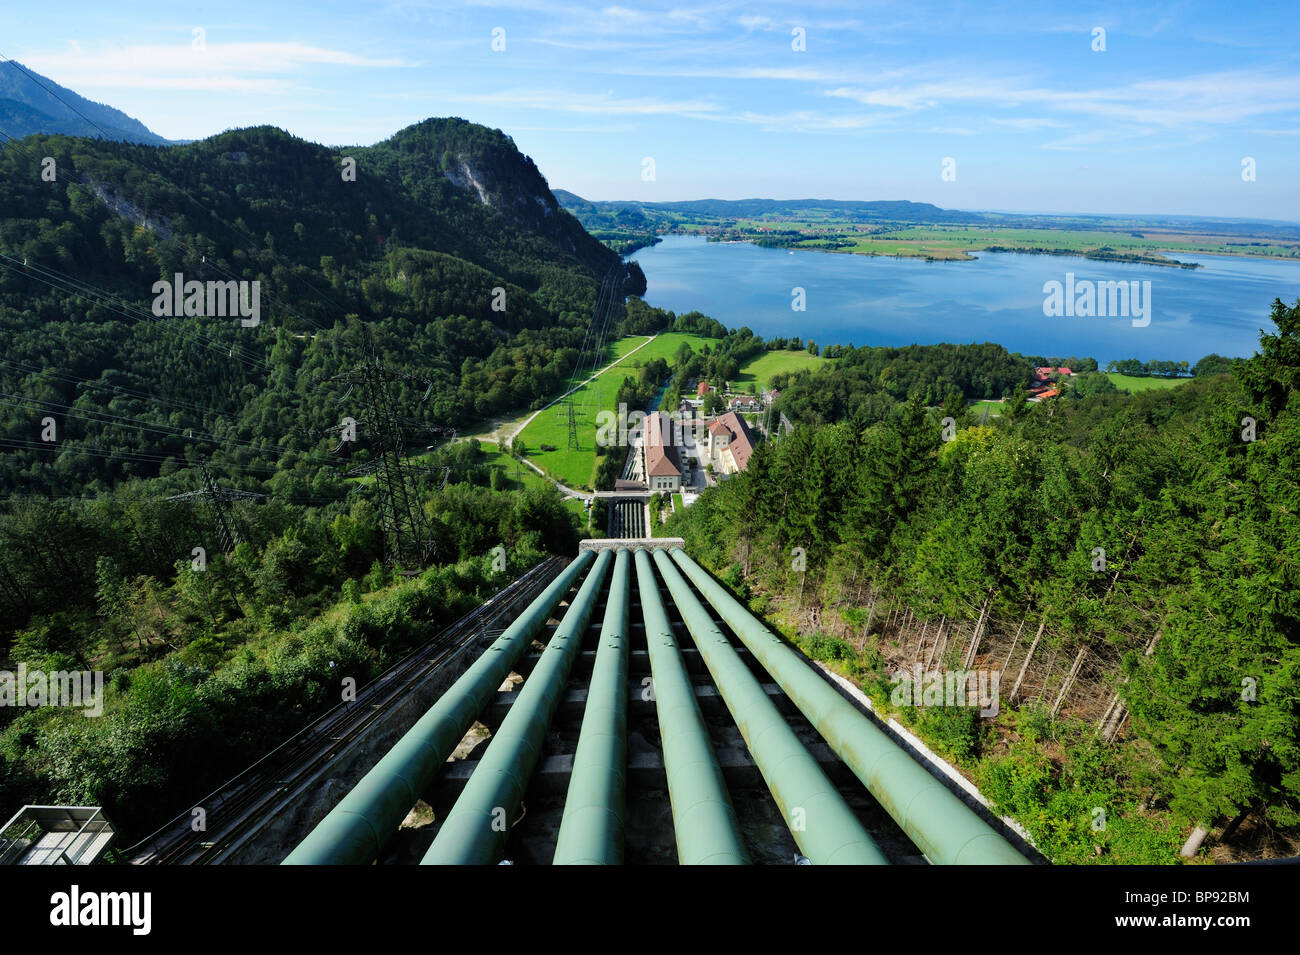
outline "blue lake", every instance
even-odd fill
[[[731,327],[747,326],[762,336],[797,335],[821,344],[888,345],[995,342],[1027,355],[1094,357],[1100,362],[1125,358],[1196,361],[1205,355],[1249,356],[1257,350],[1260,330],[1276,331],[1268,313],[1275,297],[1293,305],[1300,296],[1300,262],[1218,256],[1178,256],[1180,261],[1197,261],[1203,268],[1189,269],[1102,262],[1076,257],[980,252],[978,262],[929,263],[922,260],[763,248],[747,243],[719,243],[692,236],[671,236],[632,255],[647,275],[647,302],[680,313],[696,309]],[[1136,328],[1131,317],[1046,317],[1044,283],[1065,281],[1070,272],[1076,282],[1150,282],[1150,323]],[[792,310],[793,288],[804,288],[806,311]]]

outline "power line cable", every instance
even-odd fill
[[[99,131],[103,140],[111,142],[119,142],[97,123],[84,114],[80,109],[69,103],[48,87],[20,64],[0,52],[0,59],[17,69],[66,107]],[[168,185],[200,208],[206,208],[206,204],[200,201],[190,192],[169,179]],[[288,273],[308,286],[319,296],[330,299],[337,308],[347,310],[307,279],[292,272]],[[240,228],[240,224],[235,222],[226,222],[229,228],[255,243],[257,239],[246,225]],[[26,150],[18,139],[0,129],[0,135],[4,135],[7,140]]]
[[[181,337],[194,340],[213,351],[222,353],[260,371],[270,370],[270,364],[242,347],[231,343],[225,343],[179,325],[161,321],[158,317],[140,307],[121,302],[109,293],[87,284],[83,287],[78,280],[66,277],[54,270],[44,268],[0,252],[0,267],[65,293],[97,304],[125,318],[140,320],[175,333]]]
[[[122,301],[109,291],[48,266],[42,266],[23,260],[26,267],[53,279],[60,280],[90,295],[94,295],[109,301],[132,314],[166,328],[173,327],[151,311],[134,303]],[[239,353],[250,364],[259,364],[269,367],[269,362],[243,346],[224,342],[196,331],[188,333],[205,342],[209,342],[221,350],[231,349]],[[1,253],[0,255],[14,262],[19,260]],[[177,319],[188,316],[177,315],[170,318]]]
[[[64,106],[75,113],[101,133],[102,138],[109,140],[114,140],[104,129],[74,106],[70,104],[47,86],[38,78],[17,62],[0,52],[0,58],[24,74]]]
[[[11,359],[0,358],[0,365],[7,365],[16,371],[41,377],[43,381],[49,378],[66,383],[81,385],[99,391],[107,392],[116,397],[132,398],[169,406],[181,411],[227,420],[237,425],[236,419],[224,412],[205,406],[177,399],[165,398],[146,391],[142,391],[97,380],[77,377],[55,368],[34,366]]]

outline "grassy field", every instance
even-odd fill
[[[1145,390],[1174,388],[1191,378],[1176,378],[1140,377],[1111,372],[1106,372],[1107,376],[1115,386],[1121,390],[1132,393]]]
[[[1157,256],[1160,249],[1179,245],[1172,242],[1160,242],[1117,232],[1045,229],[1007,229],[965,226],[921,226],[897,230],[883,235],[860,238],[850,235],[844,236],[855,241],[853,252],[871,254],[915,256],[959,260],[971,258],[970,253],[991,247],[1019,249],[1049,249],[1081,253],[1106,248],[1121,254],[1139,254]]]
[[[679,492],[672,494],[672,504],[674,513],[680,512],[684,509],[684,505],[682,496]]]
[[[824,364],[828,360],[810,354],[806,351],[794,351],[779,350],[766,352],[743,365],[734,384],[743,391],[749,382],[755,382],[762,388],[769,387],[772,376],[783,373],[792,373],[807,369],[814,370]]]
[[[578,519],[579,525],[585,533],[587,529],[588,517],[588,513],[586,507],[586,502],[577,498],[565,498],[563,501],[563,507]],[[600,533],[595,536],[602,536]]]
[[[515,439],[524,442],[526,456],[566,486],[591,490],[596,466],[595,441],[598,414],[602,410],[615,411],[617,395],[625,376],[638,374],[639,367],[656,358],[670,359],[684,341],[697,350],[712,343],[711,339],[683,333],[665,333],[656,337],[630,357],[604,372],[594,382],[581,386],[572,396],[580,448],[574,452],[568,449],[567,413],[563,404],[558,404],[542,411]],[[625,357],[648,338],[639,336],[614,342],[614,356]],[[541,444],[555,445],[556,451],[540,451]]]
[[[972,401],[969,407],[969,411],[978,417],[981,417],[987,410],[990,416],[998,416],[1001,412],[1001,402],[989,400]]]
[[[617,394],[618,385],[615,381],[601,382],[584,412],[581,404],[583,393],[574,394],[574,409],[579,439],[579,449],[569,451],[566,408],[558,405],[542,411],[514,440],[525,444],[525,456],[568,487],[590,489],[594,476],[595,463],[594,442],[596,412],[608,405]],[[543,444],[554,446],[558,450],[544,451],[540,449]]]
[[[499,467],[505,471],[510,489],[541,487],[550,484],[546,479],[502,450],[495,444],[487,442],[479,442],[484,455],[486,463],[493,467]]]
[[[717,340],[693,334],[669,332],[658,335],[651,344],[636,353],[631,360],[631,366],[638,368],[647,361],[659,357],[670,361],[682,343],[688,343],[697,351],[706,346],[712,347],[717,344]],[[642,340],[638,338],[631,340],[634,344]]]
[[[501,450],[497,444],[486,442],[480,442],[486,463],[493,467],[501,468],[507,476],[507,487],[513,490],[551,486],[549,481],[507,453]],[[585,500],[566,497],[563,501],[563,507],[577,518],[580,526],[585,531],[588,519]]]
[[[1153,262],[1172,264],[1176,262],[1163,252],[1256,255],[1300,259],[1300,244],[1291,239],[1174,231],[1143,226],[1109,229],[1033,227],[989,225],[889,224],[883,227],[825,217],[802,216],[743,219],[713,225],[737,229],[732,238],[763,238],[762,228],[796,229],[803,234],[794,247],[808,249],[829,248],[836,251],[957,261],[973,259],[971,253],[994,247],[1017,250],[1048,250],[1064,253],[1103,252],[1116,255],[1139,255]]]

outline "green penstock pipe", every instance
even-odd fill
[[[282,864],[370,864],[423,793],[560,602],[595,558],[589,550],[573,560],[488,648],[286,858]]]
[[[1029,860],[822,678],[801,656],[767,628],[680,548],[672,549],[672,558],[792,701],[928,859],[935,864],[1030,864]]]
[[[621,548],[617,553],[591,679],[552,864],[614,865],[623,863],[625,798],[626,794],[629,626],[629,572],[631,561],[629,551]]]
[[[749,864],[750,860],[729,795],[695,696],[694,689],[664,607],[653,566],[647,551],[639,548],[634,555],[649,658],[652,670],[652,685],[672,813],[679,864]]]
[[[420,864],[427,865],[457,865],[492,864],[502,854],[511,826],[517,819],[524,792],[539,758],[546,731],[557,708],[574,661],[583,644],[594,607],[612,559],[612,552],[604,549],[598,557],[533,670],[526,680],[446,819]]]
[[[656,563],[708,669],[801,852],[814,864],[888,865],[888,859],[857,818],[721,630],[692,591],[665,551],[655,552]]]

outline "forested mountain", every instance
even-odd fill
[[[0,66],[0,128],[10,138],[20,138],[37,133],[106,138],[153,145],[167,145],[168,141],[150,130],[142,123],[115,108],[89,100],[18,63],[11,60]]]
[[[414,450],[479,418],[529,405],[553,394],[572,371],[602,281],[611,293],[643,290],[643,280],[557,206],[537,168],[501,133],[452,118],[426,121],[370,148],[329,150],[268,127],[236,131],[188,145],[164,148],[62,137],[33,137],[0,149],[0,326],[7,343],[0,364],[0,599],[8,634],[49,613],[94,606],[96,557],[108,555],[128,578],[144,573],[166,582],[209,518],[155,502],[201,486],[199,465],[205,461],[221,484],[267,494],[288,508],[324,506],[329,519],[366,494],[341,473],[375,453],[371,387],[356,372],[364,358],[390,369],[382,387]],[[179,274],[186,280],[261,282],[261,323],[245,328],[239,318],[155,315],[153,284]],[[240,535],[263,548],[294,521],[272,507]],[[26,498],[92,498],[117,489],[97,513]],[[559,547],[552,514],[539,511],[506,536],[541,529]],[[341,442],[337,429],[345,417],[360,422],[358,441]],[[364,570],[374,558],[375,540],[356,559]],[[46,155],[55,160],[53,181],[43,174]]]
[[[171,148],[38,134],[0,149],[0,525],[0,668],[99,669],[111,676],[104,719],[54,707],[0,708],[0,817],[26,802],[95,803],[138,836],[250,762],[336,700],[337,664],[361,683],[544,555],[575,550],[578,526],[554,489],[511,482],[496,454],[470,442],[437,449],[413,478],[431,559],[395,578],[375,483],[342,472],[375,459],[377,423],[398,427],[413,455],[454,429],[549,398],[571,374],[600,293],[607,304],[645,290],[641,273],[592,238],[556,202],[536,166],[503,134],[457,119],[433,119],[371,147],[328,149],[266,126]],[[260,318],[155,312],[157,281],[259,282]],[[204,464],[218,488],[262,494],[219,512],[201,500],[165,500],[205,487]],[[652,329],[669,319],[636,300],[625,323]],[[348,416],[357,422],[358,441],[341,441],[339,427]],[[487,552],[506,547],[504,569]]]
[[[537,168],[502,133],[450,118],[426,121],[370,148],[327,149],[271,128],[243,129],[184,146],[161,148],[60,137],[33,137],[0,151],[0,267],[0,321],[7,343],[0,379],[9,398],[0,417],[0,434],[13,450],[0,463],[0,488],[69,493],[105,487],[124,477],[167,474],[197,454],[286,466],[333,446],[317,433],[350,412],[337,403],[346,389],[318,385],[356,362],[361,344],[358,322],[369,324],[380,355],[433,381],[404,389],[400,398],[417,417],[449,427],[525,405],[552,393],[571,369],[603,278],[613,274],[621,291],[643,291],[643,280],[557,206]],[[220,318],[153,316],[154,283],[178,274],[191,281],[259,280],[263,312],[257,328]],[[128,451],[157,458],[154,462],[98,457],[80,447]],[[140,420],[160,430],[125,432],[101,411]],[[58,442],[36,441],[46,412],[58,419]],[[42,178],[45,156],[55,159],[56,181]],[[218,443],[185,438],[185,430],[219,437]],[[253,445],[233,457],[230,448],[241,441]]]

